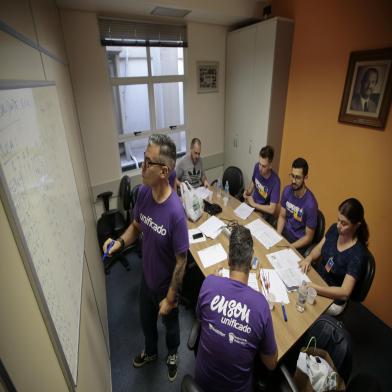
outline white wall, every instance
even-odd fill
[[[78,391],[109,391],[111,387],[107,318],[105,280],[97,242],[95,221],[91,201],[89,180],[70,78],[64,46],[58,11],[53,0],[0,0],[0,20],[5,23],[13,30],[45,48],[52,56],[41,53],[36,49],[7,33],[0,31],[0,82],[29,80],[34,81],[55,80],[69,149],[86,228],[84,272],[83,274],[79,356],[78,360]],[[0,204],[0,245],[2,252],[0,267],[0,356],[15,386],[18,391],[67,391],[67,386],[30,284],[10,226],[2,204]]]

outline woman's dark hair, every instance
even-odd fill
[[[364,209],[361,203],[357,199],[353,198],[349,198],[341,203],[338,209],[340,213],[346,217],[353,224],[361,223],[360,224],[357,229],[356,234],[358,240],[367,246],[368,245],[369,233],[368,227],[364,217]]]

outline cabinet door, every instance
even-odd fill
[[[250,118],[249,104],[252,99],[252,87],[254,68],[254,61],[255,53],[254,49],[256,33],[255,28],[248,28],[238,31],[228,33],[227,52],[226,96],[225,117],[225,167],[232,165],[240,167],[243,170],[242,164],[245,151],[247,151],[247,146],[245,142],[251,119]]]

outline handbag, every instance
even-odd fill
[[[202,216],[203,212],[204,203],[202,199],[197,195],[195,191],[189,183],[190,182],[186,181],[181,183],[180,188],[181,194],[181,198],[183,203],[184,209],[188,218],[194,222],[198,220]]]
[[[318,392],[335,391],[345,391],[345,383],[338,373],[330,356],[327,351],[316,347],[316,339],[313,335],[309,341],[307,346],[302,348],[298,357],[297,366],[294,377],[294,380],[299,390],[309,392],[314,391]],[[314,347],[310,346],[314,340]]]

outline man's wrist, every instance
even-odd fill
[[[116,241],[120,242],[121,250],[124,249],[125,245],[125,243],[124,239],[120,236]]]

